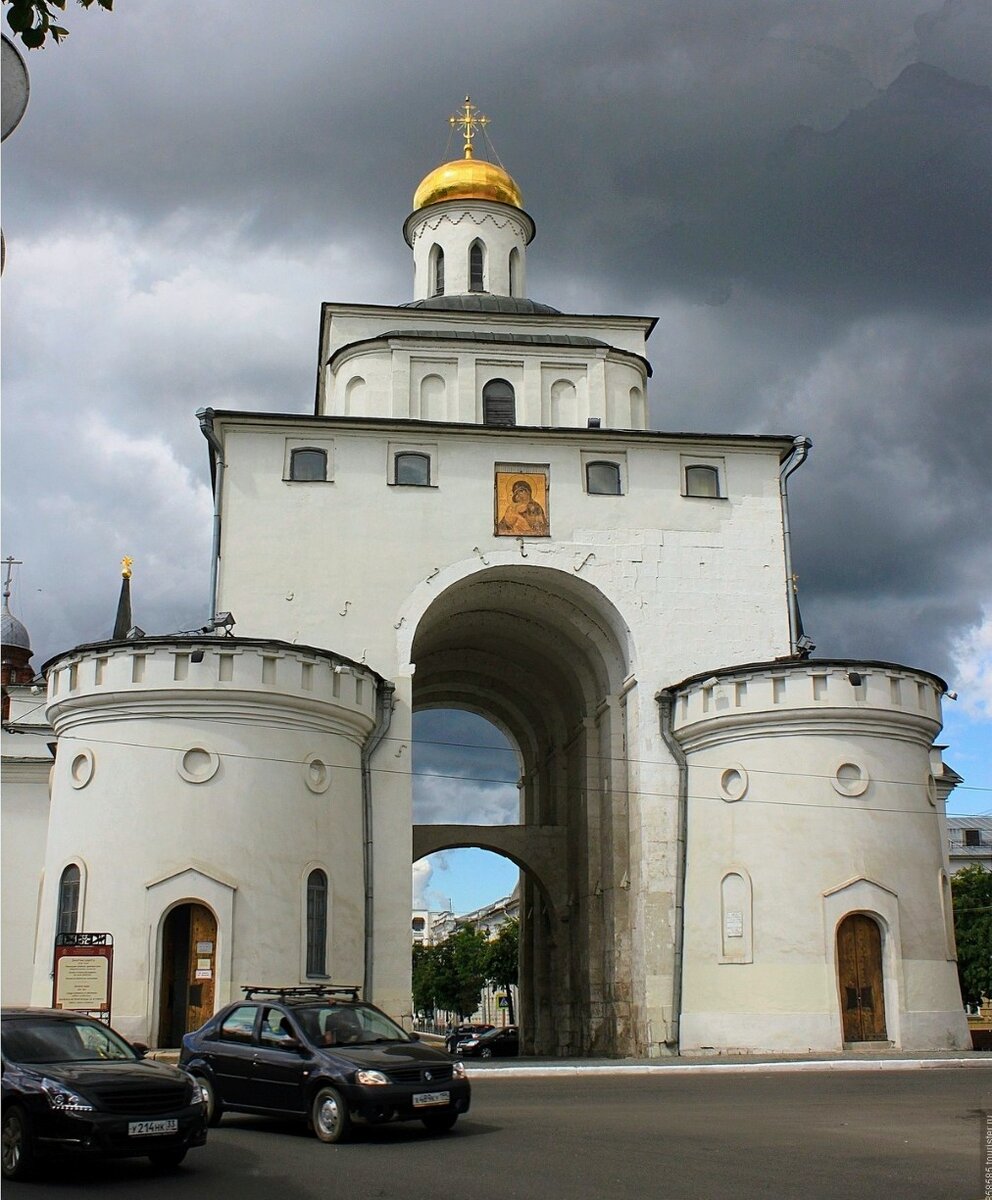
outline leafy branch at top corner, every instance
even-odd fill
[[[10,29],[28,49],[43,48],[49,38],[57,44],[70,32],[62,26],[55,23],[53,10],[65,11],[66,0],[3,0],[7,8],[6,20]],[[94,4],[107,11],[112,11],[114,0],[76,0],[83,8],[90,8]]]

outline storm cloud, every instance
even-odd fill
[[[976,710],[989,702],[991,605],[989,231],[991,18],[981,1],[743,0],[458,5],[448,0],[347,6],[134,0],[112,14],[69,9],[67,42],[28,55],[33,95],[23,123],[5,145],[4,553],[23,558],[12,607],[32,632],[36,660],[110,631],[120,555],[135,556],[135,618],[152,633],[202,624],[209,567],[208,459],[192,413],[201,405],[306,412],[312,407],[319,302],[330,299],[399,304],[410,298],[411,264],[400,231],[418,181],[456,149],[445,121],[467,92],[492,119],[489,136],[538,224],[527,267],[531,296],[568,311],[659,314],[651,344],[653,424],[668,431],[804,433],[813,439],[812,458],[789,482],[803,619],[821,654],[886,658],[928,668],[965,685]],[[451,780],[422,802],[447,813]]]

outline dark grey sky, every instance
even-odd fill
[[[156,633],[202,623],[209,570],[207,456],[192,413],[201,405],[307,411],[312,404],[319,302],[325,299],[401,303],[410,297],[412,270],[400,230],[419,179],[446,156],[447,118],[468,91],[492,120],[490,136],[539,227],[527,264],[531,296],[567,310],[654,314],[652,417],[659,429],[809,434],[815,447],[792,483],[795,555],[805,622],[821,654],[895,659],[945,674],[979,722],[992,714],[992,605],[989,215],[992,22],[986,0],[630,0],[476,4],[371,0],[361,6],[246,0],[127,0],[112,14],[68,8],[69,40],[28,56],[33,96],[24,122],[4,146],[4,552],[24,559],[12,605],[31,630],[38,658],[110,632],[122,553],[134,555],[136,619]]]

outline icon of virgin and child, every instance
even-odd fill
[[[533,483],[519,476],[497,475],[497,496],[504,501],[500,509],[496,529],[497,535],[534,536],[548,536],[549,524],[545,508],[535,496]],[[546,482],[543,477],[538,480],[542,500],[546,489]],[[509,483],[507,500],[507,488],[504,479]]]

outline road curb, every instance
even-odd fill
[[[967,1068],[972,1069],[992,1069],[992,1059],[949,1059],[851,1060],[825,1060],[745,1063],[695,1063],[677,1062],[661,1064],[552,1065],[481,1068],[466,1064],[467,1075],[472,1079],[491,1077],[515,1078],[590,1075],[741,1074],[800,1072],[837,1072],[894,1071]]]

